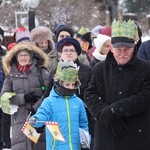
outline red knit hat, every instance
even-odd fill
[[[106,35],[110,37],[111,37],[111,33],[112,31],[110,26],[105,26],[100,32],[100,34]]]

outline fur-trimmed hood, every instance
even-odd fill
[[[48,55],[44,53],[41,49],[34,44],[30,42],[22,42],[24,43],[20,43],[15,46],[9,51],[7,53],[2,59],[2,61],[4,72],[6,76],[10,74],[11,68],[13,61],[13,60],[16,56],[16,54],[20,51],[24,50],[28,50],[32,52],[33,52],[34,56],[33,54],[33,58],[37,59],[39,63],[39,65],[41,65],[43,67],[48,68],[49,64],[50,66],[49,62],[49,58]]]
[[[52,34],[51,30],[49,28],[42,26],[41,26],[34,28],[31,32],[31,41],[37,45],[37,44],[43,40],[48,41],[49,41],[49,46],[51,50],[55,49],[55,46],[53,41]]]

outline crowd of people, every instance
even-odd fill
[[[81,27],[76,33],[70,26],[65,23],[58,24],[52,32],[48,27],[42,26],[36,27],[30,31],[23,27],[16,29],[14,36],[14,43],[12,43],[6,48],[2,46],[2,41],[4,36],[4,32],[0,27],[0,91],[1,89],[0,136],[1,148],[11,148],[11,150],[57,150],[61,149],[68,150],[78,150],[82,149],[99,150],[150,150],[150,85],[150,66],[148,48],[148,44],[141,42],[142,33],[139,25],[134,21],[129,19],[125,21],[120,21],[114,20],[111,26],[97,26],[91,30],[85,27]],[[26,137],[21,130],[27,120],[32,125],[41,136],[36,144]],[[45,125],[45,122],[58,122],[61,132],[64,137],[65,141],[56,141]],[[80,128],[89,133],[90,148],[81,143]]]

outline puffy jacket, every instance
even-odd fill
[[[79,128],[81,128],[87,131],[88,131],[88,123],[85,108],[83,103],[81,99],[76,96],[75,94],[71,97],[67,97],[61,96],[56,93],[53,88],[49,96],[45,99],[43,101],[41,105],[38,109],[36,114],[33,116],[36,117],[39,121],[43,121],[58,122],[59,124],[60,130],[63,136],[64,136],[65,142],[57,141],[55,141],[50,133],[46,127],[46,144],[47,150],[79,150],[80,148]],[[38,123],[34,126],[36,127],[40,127],[45,123]]]

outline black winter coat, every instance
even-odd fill
[[[94,134],[95,132],[94,139],[95,139],[94,146],[95,146],[94,150],[150,150],[150,63],[143,60],[139,59],[134,55],[134,56],[126,65],[122,66],[117,65],[116,61],[115,61],[111,52],[110,51],[105,61],[96,64],[93,70],[93,75],[88,87],[85,92],[85,102],[89,110],[96,119],[95,123]],[[126,125],[128,129],[124,136],[119,137],[115,137],[110,129],[101,124],[98,116],[100,115],[102,110],[105,106],[109,106],[113,108],[116,116],[116,120],[122,119]]]
[[[144,42],[140,45],[137,56],[142,59],[150,61],[150,40]]]

